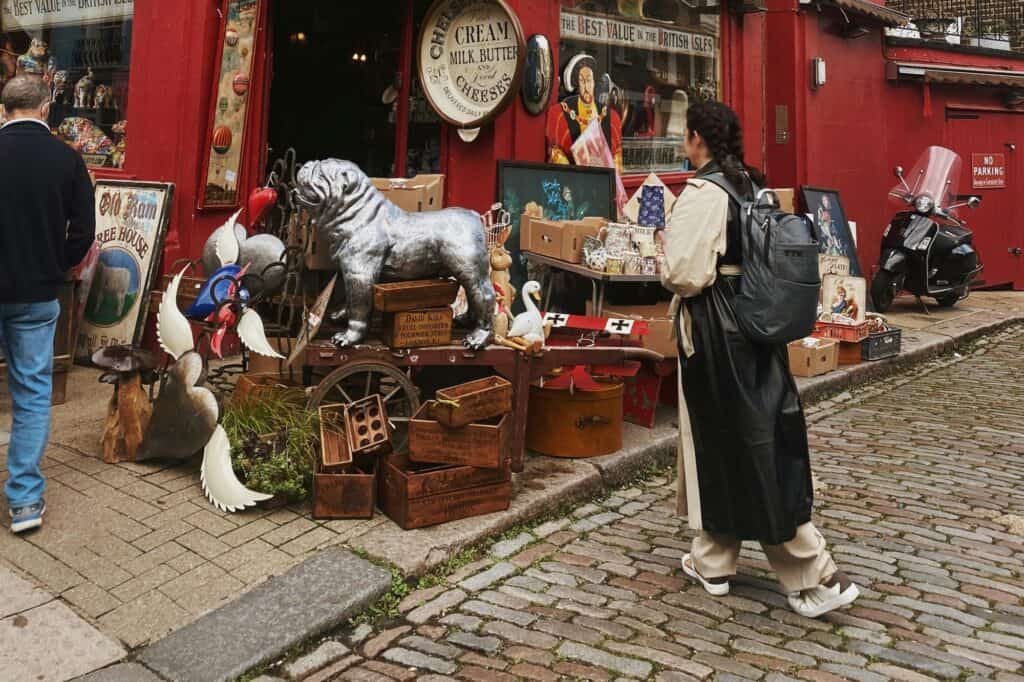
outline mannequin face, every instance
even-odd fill
[[[578,80],[579,97],[588,105],[593,104],[595,93],[595,79],[593,70],[588,67],[584,67],[580,69]]]
[[[707,162],[711,160],[711,156],[707,146],[702,136],[697,132],[691,131],[687,126],[684,136],[684,153],[690,161],[693,166],[698,169],[704,166]]]

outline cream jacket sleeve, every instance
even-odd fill
[[[718,258],[725,253],[727,229],[729,198],[726,192],[717,186],[699,179],[690,180],[675,204],[664,234],[664,245],[666,265],[661,274],[662,285],[681,298],[690,298],[698,295],[716,280]]]

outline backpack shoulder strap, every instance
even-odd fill
[[[742,206],[745,201],[740,195],[733,184],[727,179],[723,173],[717,172],[701,177],[700,179],[710,183],[724,190],[738,206]]]

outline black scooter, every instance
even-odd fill
[[[962,161],[956,153],[941,147],[930,147],[910,174],[911,186],[905,178],[902,166],[895,171],[900,183],[889,195],[911,207],[896,214],[884,233],[878,270],[872,281],[871,294],[875,309],[881,313],[886,312],[900,291],[906,291],[918,297],[927,296],[934,298],[940,307],[950,307],[969,296],[971,284],[983,268],[979,255],[972,245],[973,233],[956,214],[956,209],[966,206],[974,209],[980,205],[980,198],[972,197],[956,205],[957,196],[954,185],[959,181]]]

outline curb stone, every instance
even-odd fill
[[[217,682],[234,678],[259,665],[275,659],[294,645],[335,626],[362,610],[387,591],[391,585],[390,572],[342,549],[329,549],[300,564],[283,575],[272,579],[230,603],[217,609],[141,651],[138,660],[159,674],[176,682]]]

